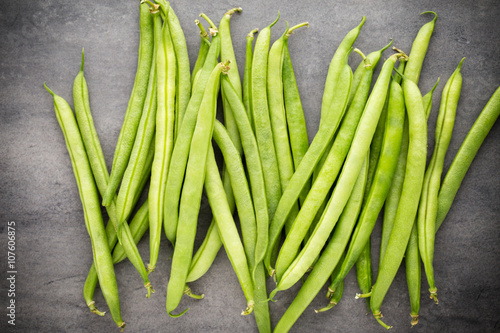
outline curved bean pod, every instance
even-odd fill
[[[258,32],[258,29],[255,29],[247,34],[246,41],[245,66],[244,70],[243,85],[243,94],[242,98],[247,114],[247,115],[253,130],[253,116],[251,106],[251,80],[252,64],[253,52],[252,47],[254,39],[254,34]]]
[[[191,78],[191,88],[194,87],[193,83],[198,73],[202,68],[206,58],[210,46],[209,35],[201,23],[197,18],[194,23],[199,27],[200,31],[200,46],[198,56],[192,71]]]

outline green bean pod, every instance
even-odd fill
[[[109,176],[99,140],[94,125],[90,109],[88,89],[83,70],[84,64],[84,55],[82,49],[82,61],[80,70],[74,81],[73,90],[75,113],[79,128],[89,161],[92,172],[96,181],[97,188],[103,197],[108,185]],[[127,223],[118,224],[116,216],[116,211],[115,198],[114,198],[110,205],[106,207],[111,223],[107,231],[108,244],[111,250],[118,239],[125,247],[125,249],[133,264],[141,276],[148,291],[148,298],[152,290],[142,259],[133,240]],[[94,304],[91,309],[94,313],[95,305]],[[90,296],[90,300],[93,295],[93,289]]]
[[[197,223],[205,174],[207,157],[211,140],[217,106],[217,97],[219,92],[221,71],[227,71],[226,65],[220,63],[213,70],[208,80],[198,116],[190,145],[189,155],[179,208],[179,220],[176,237],[176,242],[173,255],[170,277],[167,289],[166,311],[170,316],[175,317],[183,315],[187,310],[177,315],[171,313],[176,309],[182,297],[191,262]]]
[[[225,98],[228,102],[235,117],[240,135],[249,177],[251,191],[256,219],[257,226],[264,225],[268,218],[268,214],[266,196],[263,172],[256,139],[251,126],[249,119],[246,115],[246,109],[227,77],[223,75],[222,80],[222,92]],[[271,323],[268,302],[264,302],[267,298],[266,283],[266,273],[263,262],[251,267],[253,271],[255,305],[254,312],[256,321],[260,332],[271,332]]]
[[[254,125],[251,103],[252,98],[251,97],[251,82],[252,64],[253,52],[252,48],[254,39],[254,34],[258,32],[258,29],[255,29],[247,34],[246,41],[245,66],[244,70],[242,100],[246,110],[248,118],[253,130],[253,123]]]
[[[134,84],[122,127],[119,136],[114,155],[109,184],[103,197],[103,206],[109,206],[113,199],[116,191],[127,166],[134,142],[143,109],[143,105],[146,97],[150,70],[153,60],[154,38],[154,30],[153,19],[149,11],[149,6],[145,3],[141,3],[140,8],[140,36],[139,53],[137,70]]]
[[[261,30],[255,44],[252,65],[251,87],[252,91],[252,109],[255,132],[255,136],[257,140],[265,183],[269,221],[258,220],[256,252],[256,263],[260,262],[266,254],[268,243],[269,222],[273,217],[282,193],[281,184],[277,181],[279,177],[278,163],[274,145],[269,110],[267,94],[267,80],[268,56],[271,33],[271,27],[279,20],[279,12],[277,19],[267,27]]]
[[[368,152],[371,141],[386,98],[387,92],[392,71],[395,63],[399,57],[405,55],[399,53],[391,56],[386,60],[365,107],[363,114],[357,128],[347,157],[343,168],[326,209],[321,220],[316,227],[312,235],[305,246],[283,275],[276,288],[271,294],[271,298],[280,290],[284,290],[289,288],[295,284],[304,274],[318,255],[336,224],[345,206],[354,186],[354,184],[360,172],[363,160]]]
[[[300,245],[306,234],[319,207],[324,200],[333,183],[336,175],[330,168],[330,164],[335,164],[331,160],[338,155],[332,152],[330,163],[325,168],[320,180],[314,182],[308,195],[293,223],[292,227],[287,234],[286,238],[280,250],[276,263],[275,270],[277,281],[279,281],[284,273],[296,256],[298,252]],[[352,80],[352,70],[346,62],[343,71],[339,79],[347,83],[338,87],[337,94],[337,98],[333,100],[335,104],[340,105],[345,109],[350,90],[350,83]],[[271,265],[270,254],[273,245],[279,241],[280,234],[274,234],[271,228],[270,237],[270,242],[266,259],[266,265]],[[294,217],[293,208],[288,214],[288,216]],[[343,161],[339,161],[339,169]],[[348,147],[345,148],[347,154]]]
[[[479,149],[484,140],[500,114],[500,88],[497,88],[492,96],[480,114],[464,140],[449,169],[441,185],[438,198],[438,206],[435,231],[439,229],[451,207],[454,198],[464,177]]]
[[[176,95],[176,80],[177,71],[176,56],[171,36],[170,25],[164,23],[162,27],[160,15],[155,15],[155,39],[156,43],[157,95],[156,130],[155,133],[155,154],[153,162],[149,194],[149,213],[150,235],[150,260],[148,266],[148,272],[153,272],[156,266],[158,255],[164,211],[165,190],[174,142]],[[169,15],[173,12],[169,11]]]
[[[297,169],[301,161],[305,155],[309,147],[309,143],[306,124],[303,109],[297,84],[293,67],[290,56],[288,45],[288,41],[289,37],[294,30],[303,26],[308,26],[307,21],[291,28],[284,38],[283,53],[283,67],[282,72],[284,101],[287,126],[289,135],[294,167],[294,170]],[[309,181],[303,189],[299,198],[299,202],[303,204],[311,185]]]
[[[373,285],[372,280],[372,275],[371,248],[371,240],[369,239],[358,259],[356,262],[356,273],[358,285],[362,294],[366,294],[370,292]],[[369,299],[367,299],[367,314],[369,313],[370,309]],[[336,289],[343,288],[343,280]]]
[[[71,160],[82,203],[86,227],[92,242],[93,258],[99,280],[101,283],[101,290],[110,310],[113,319],[119,328],[123,329],[125,325],[121,316],[117,284],[111,255],[101,213],[98,195],[91,168],[89,162],[79,130],[71,108],[65,100],[59,96],[55,94],[44,84],[45,88],[53,97],[56,116],[63,133]]]
[[[275,333],[288,332],[292,326],[316,296],[332,274],[333,271],[340,261],[355,225],[361,209],[366,183],[366,179],[368,164],[368,155],[364,162],[357,180],[344,211],[327,246],[316,263],[315,266],[300,289],[297,295],[280,320],[274,330]]]
[[[198,56],[192,71],[191,76],[191,87],[193,90],[195,78],[199,72],[202,68],[206,58],[210,46],[209,35],[201,23],[197,18],[194,23],[199,27],[200,31],[200,46]]]
[[[253,310],[255,303],[253,299],[253,289],[252,280],[245,255],[244,249],[238,234],[238,232],[226,199],[213,151],[213,149],[210,145],[210,151],[208,155],[206,177],[205,184],[209,201],[211,206],[217,223],[221,238],[229,258],[237,275],[244,293],[247,300],[247,306],[242,315],[249,315]]]
[[[320,126],[324,123],[328,125],[326,114],[330,109],[334,97],[335,85],[339,84],[337,82],[342,70],[345,59],[350,53],[350,51],[359,34],[361,29],[365,22],[366,18],[367,17],[363,16],[360,24],[349,32],[344,38],[338,47],[330,63],[328,72],[325,84],[324,93],[322,100]]]
[[[369,240],[378,216],[383,205],[390,187],[396,167],[402,140],[405,112],[403,92],[400,86],[394,79],[390,85],[388,108],[383,140],[380,154],[375,171],[372,183],[352,239],[345,259],[339,273],[332,283],[331,288],[334,289],[337,284],[344,280],[350,270],[355,264]]]
[[[169,194],[165,196],[164,209],[164,231],[169,241],[173,244],[175,244],[177,225],[178,221],[179,201],[183,182],[192,138],[205,89],[211,73],[217,64],[217,60],[220,50],[220,38],[215,26],[212,22],[211,27],[211,32],[213,35],[209,51],[203,67],[200,71],[198,79],[195,81],[192,95],[185,113],[179,135],[184,139],[176,141],[172,151],[171,164],[168,173],[167,182],[165,192]]]
[[[427,141],[427,128],[424,109],[421,95],[417,86],[413,81],[404,78],[403,87],[403,91],[408,118],[409,128],[409,142],[405,177],[397,211],[395,221],[382,263],[379,269],[377,279],[371,294],[370,306],[374,316],[379,323],[386,328],[391,328],[380,320],[381,316],[380,308],[383,300],[391,284],[402,261],[409,239],[416,215],[425,170]]]
[[[418,240],[420,256],[421,256],[429,286],[430,298],[434,300],[436,304],[438,303],[437,292],[434,276],[433,262],[434,252],[435,230],[436,221],[438,196],[445,156],[450,142],[455,120],[456,111],[461,90],[462,82],[461,67],[464,59],[463,58],[443,89],[439,114],[436,125],[435,136],[435,145],[433,154],[426,172],[419,207],[417,223],[418,227]]]
[[[426,11],[421,13],[421,15],[428,13],[434,14],[433,20],[429,22],[422,26],[414,40],[405,69],[404,74],[408,79],[418,84],[419,78],[423,63],[429,44],[430,39],[434,30],[436,20],[438,16],[435,12],[430,11]]]
[[[329,300],[329,302],[326,307],[319,309],[315,310],[316,313],[325,312],[337,305],[341,298],[343,294],[343,282],[341,282],[336,290],[332,290],[328,287],[327,297]],[[337,275],[340,268],[342,262],[345,256],[345,252],[344,251],[340,259],[335,267],[331,276],[333,278]]]
[[[141,118],[127,168],[124,173],[120,188],[117,197],[116,201],[117,221],[125,220],[129,215],[133,208],[133,202],[142,178],[143,170],[146,166],[149,149],[153,140],[155,132],[157,107],[156,72],[156,64],[153,63],[149,77],[148,89],[145,103]]]

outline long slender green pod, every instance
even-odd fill
[[[108,185],[109,177],[101,147],[93,121],[90,108],[88,89],[83,70],[84,64],[84,55],[82,50],[82,62],[80,70],[74,81],[73,92],[76,119],[78,123],[79,130],[84,144],[91,168],[95,178],[97,187],[101,195],[104,195]],[[124,245],[125,249],[133,264],[141,276],[148,291],[148,298],[152,290],[142,259],[132,238],[128,225],[126,221],[120,225],[117,220],[116,215],[115,197],[110,204],[106,208],[111,222],[109,228],[106,228],[107,232],[108,244],[111,250],[118,239]],[[92,299],[93,289],[90,296]]]
[[[176,79],[177,71],[176,56],[172,41],[170,28],[169,24],[161,24],[160,19],[160,15],[156,14],[154,19],[155,25],[156,56],[157,80],[157,104],[156,121],[155,144],[155,154],[153,162],[149,194],[149,213],[150,235],[150,261],[148,265],[148,272],[153,272],[156,266],[156,262],[158,257],[164,211],[165,190],[174,142],[175,118],[176,96]]]
[[[251,105],[251,90],[251,82],[252,64],[253,52],[252,48],[254,39],[254,34],[258,32],[258,29],[254,29],[247,34],[246,41],[245,64],[243,81],[242,90],[242,100],[246,110],[248,118],[253,130],[253,115]]]
[[[164,228],[166,236],[171,243],[175,245],[179,206],[179,200],[180,196],[190,149],[190,145],[197,120],[198,114],[208,80],[211,73],[217,64],[217,59],[220,52],[220,38],[215,26],[212,22],[210,31],[213,35],[209,51],[203,67],[200,71],[198,78],[194,83],[193,92],[184,116],[182,125],[178,136],[184,139],[176,141],[172,152],[171,163],[168,174],[165,192],[169,194],[165,196],[164,209]]]
[[[71,160],[80,196],[82,203],[86,227],[92,242],[93,258],[98,277],[101,284],[101,290],[110,310],[113,319],[119,328],[123,329],[125,325],[121,316],[117,284],[111,255],[101,213],[98,195],[92,172],[79,129],[71,108],[65,100],[59,96],[55,94],[44,84],[45,88],[53,97],[56,116],[63,133]]]
[[[330,63],[328,72],[325,84],[324,93],[322,100],[321,114],[320,127],[322,122],[325,122],[327,118],[326,113],[330,110],[334,95],[331,93],[336,89],[335,85],[342,83],[337,83],[339,75],[340,76],[344,60],[349,53],[361,30],[367,17],[363,16],[360,24],[349,32],[344,38],[338,47]]]
[[[370,306],[373,314],[377,321],[386,328],[391,328],[381,321],[381,316],[380,308],[383,300],[392,282],[401,263],[406,249],[415,219],[425,171],[427,143],[427,127],[422,99],[420,92],[416,84],[412,81],[408,79],[404,79],[403,84],[403,89],[405,104],[407,110],[409,127],[409,143],[405,177],[401,196],[396,214],[396,218],[381,266],[380,266],[376,282],[371,294]]]
[[[348,145],[345,146],[345,155],[339,154],[338,158],[336,152],[332,152],[328,166],[325,167],[319,181],[315,181],[309,192],[307,197],[293,223],[292,227],[287,234],[286,238],[280,250],[276,263],[275,269],[277,281],[280,281],[282,275],[286,270],[294,259],[299,250],[300,244],[305,237],[308,229],[314,218],[319,207],[324,200],[334,181],[336,174],[332,169],[331,164],[335,164],[336,160],[339,159],[337,173],[341,166],[343,158],[347,153]],[[337,96],[333,101],[334,104],[339,105],[345,110],[350,90],[350,83],[352,79],[352,72],[350,66],[346,63],[339,79],[347,83],[344,85],[339,85],[339,89],[336,91]],[[271,228],[270,235],[270,241],[266,258],[266,265],[271,266],[270,254],[272,247],[279,241],[281,230]],[[294,217],[292,208],[287,216]],[[352,129],[353,133],[356,126],[355,124]]]
[[[438,206],[435,230],[438,230],[450,209],[458,189],[481,145],[498,118],[500,114],[500,88],[497,88],[477,119],[467,135],[453,161],[441,185],[438,200]]]
[[[271,294],[271,298],[275,295],[277,291],[288,289],[298,281],[308,269],[319,254],[331,232],[335,226],[346,204],[362,166],[362,162],[369,150],[369,146],[373,136],[377,122],[383,107],[386,97],[392,71],[395,63],[399,57],[406,55],[399,53],[391,56],[386,60],[371,94],[365,107],[363,115],[359,123],[343,168],[326,209],[321,220],[316,227],[307,243],[297,257],[283,275],[276,288]]]
[[[355,230],[345,259],[338,275],[332,282],[331,288],[335,289],[336,284],[344,280],[350,270],[355,264],[369,240],[379,214],[385,200],[391,184],[397,164],[402,139],[405,114],[403,91],[397,82],[393,80],[390,85],[388,108],[383,140],[380,154],[374,174],[372,183],[368,194],[359,220]]]
[[[325,249],[293,301],[280,320],[274,330],[275,333],[288,332],[293,325],[323,287],[340,261],[342,255],[349,240],[360,212],[366,184],[366,179],[368,163],[368,157],[366,157],[364,163],[345,209],[333,234]]]
[[[191,262],[200,204],[205,174],[207,157],[211,141],[217,106],[217,100],[220,84],[220,76],[223,71],[227,71],[226,65],[219,63],[210,75],[200,107],[193,135],[190,143],[191,147],[186,170],[186,174],[179,206],[179,219],[173,256],[170,277],[167,289],[166,311],[170,316],[175,317],[182,316],[187,310],[177,315],[172,314],[179,304],[183,294]]]
[[[440,108],[435,131],[435,145],[433,154],[425,175],[423,187],[419,207],[417,223],[418,227],[418,240],[420,256],[421,256],[429,286],[430,297],[438,304],[437,289],[435,284],[433,264],[434,252],[435,230],[437,210],[437,204],[442,172],[444,163],[444,159],[450,142],[455,120],[456,111],[460,95],[462,83],[461,67],[464,59],[463,58],[443,89]]]
[[[341,298],[343,294],[343,282],[341,282],[337,288],[333,292],[329,287],[328,290],[327,295],[327,299],[329,299],[329,302],[326,307],[319,309],[315,310],[316,313],[328,311],[336,305],[337,305]],[[333,278],[337,275],[340,268],[342,262],[345,256],[345,252],[343,252],[342,256],[335,267],[331,276]]]
[[[114,155],[109,184],[103,197],[103,205],[106,206],[110,205],[114,197],[128,163],[129,157],[131,153],[143,109],[143,105],[146,97],[148,84],[149,74],[153,59],[154,39],[154,31],[153,18],[149,11],[149,6],[145,3],[141,3],[140,8],[140,38],[138,62],[137,70],[134,85],[116,147]]]
[[[200,46],[197,59],[193,68],[191,75],[191,88],[193,88],[193,84],[196,76],[202,68],[206,58],[210,45],[209,35],[201,23],[197,18],[194,23],[199,27],[200,31]]]
[[[281,184],[277,181],[279,177],[278,165],[272,133],[267,94],[267,78],[268,56],[271,34],[271,27],[276,23],[279,18],[279,13],[277,19],[267,27],[261,30],[255,43],[252,65],[251,87],[252,91],[252,109],[255,132],[259,150],[266,190],[266,194],[269,220],[272,220],[282,193]],[[262,221],[263,224],[258,226],[256,253],[256,263],[258,263],[264,258],[268,245],[268,235],[269,221]]]

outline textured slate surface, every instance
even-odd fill
[[[63,138],[55,117],[51,98],[41,85],[45,82],[72,105],[72,82],[79,69],[81,48],[86,47],[85,75],[88,81],[94,119],[109,168],[135,75],[139,35],[137,1],[23,1],[0,2],[0,171],[0,265],[1,269],[0,298],[0,332],[117,331],[109,314],[102,318],[89,313],[82,296],[82,286],[92,259],[90,241],[85,228],[80,200]],[[394,37],[394,45],[408,52],[418,29],[431,18],[417,15],[424,10],[435,10],[439,15],[419,84],[423,93],[428,92],[439,75],[441,82],[436,91],[434,106],[429,122],[429,147],[434,143],[433,133],[442,88],[462,57],[466,57],[462,72],[464,79],[453,138],[445,162],[445,171],[470,127],[500,82],[500,27],[497,23],[500,7],[498,1],[358,1],[247,1],[241,4],[243,13],[232,18],[232,35],[240,72],[243,72],[245,36],[253,28],[267,26],[280,10],[282,18],[273,29],[273,41],[281,34],[287,19],[291,25],[308,20],[311,28],[299,30],[290,40],[290,50],[300,90],[311,141],[318,127],[322,92],[330,59],[343,36],[366,15],[367,21],[355,45],[367,53],[378,49]],[[496,124],[476,157],[445,223],[436,238],[435,268],[440,304],[436,306],[427,296],[427,286],[423,275],[420,323],[411,332],[489,332],[499,330],[500,290],[499,274],[500,242],[500,178],[497,171],[500,167],[500,124]],[[192,308],[183,318],[171,319],[165,313],[165,298],[172,248],[163,237],[158,268],[151,278],[157,292],[147,301],[140,278],[129,262],[116,266],[123,316],[129,332],[185,331],[204,332],[257,332],[253,316],[239,316],[246,302],[225,253],[221,251],[206,276],[190,285],[194,291],[206,293],[203,301],[184,299],[180,306]],[[343,300],[333,311],[317,315],[311,310],[325,305],[324,288],[293,328],[294,332],[328,331],[351,332],[379,332],[383,330],[367,312],[364,302],[353,297],[358,290],[354,272],[347,277]],[[226,1],[189,1],[172,4],[184,29],[193,66],[199,45],[197,27],[192,23],[202,11],[215,21],[238,2]],[[404,272],[399,272],[382,307],[386,322],[394,325],[394,332],[410,331],[409,306]],[[16,327],[7,324],[7,221],[16,221],[17,236]],[[280,293],[270,305],[274,327],[300,287],[296,285],[288,291]],[[203,203],[196,245],[200,245],[212,217],[206,199]],[[377,267],[380,225],[376,225],[373,243],[374,263]],[[145,260],[149,260],[147,236],[138,246]],[[104,310],[102,294],[97,290],[95,301]],[[359,63],[359,56],[351,55],[350,62],[353,67]]]

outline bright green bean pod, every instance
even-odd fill
[[[93,121],[90,109],[88,89],[83,70],[84,64],[84,55],[82,50],[82,62],[80,70],[74,81],[73,90],[75,113],[79,128],[89,161],[99,192],[104,195],[108,185],[109,176],[99,140]],[[145,286],[148,290],[148,298],[152,290],[143,262],[130,234],[129,228],[127,223],[120,225],[124,227],[122,228],[117,224],[116,213],[115,198],[114,198],[110,205],[106,207],[111,223],[106,229],[108,244],[111,250],[118,239],[124,245],[128,255],[131,257],[131,261],[138,271],[142,278]],[[91,312],[98,313],[92,300],[94,288],[84,288],[84,295],[88,304],[92,303]]]
[[[316,309],[315,311],[316,313],[325,312],[337,305],[341,298],[343,294],[343,282],[341,282],[337,288],[337,289],[333,291],[329,287],[327,293],[327,297],[329,300],[329,302],[326,307],[320,309]],[[341,264],[345,256],[345,252],[344,251],[340,259],[335,267],[331,276],[333,278],[338,274]]]
[[[328,124],[326,121],[326,113],[330,110],[334,95],[332,93],[336,88],[337,82],[342,70],[344,60],[350,53],[350,51],[359,34],[361,29],[365,22],[366,18],[364,15],[359,25],[353,29],[346,35],[337,49],[330,63],[328,72],[325,84],[324,93],[322,100],[320,127],[322,123]]]
[[[168,171],[170,164],[174,140],[176,96],[176,57],[171,37],[170,24],[161,24],[160,15],[155,15],[155,40],[156,44],[157,96],[156,128],[155,137],[155,154],[153,162],[149,194],[150,254],[150,260],[148,266],[148,272],[153,272],[155,268],[158,257],[164,211],[164,202]],[[169,16],[172,12],[173,11],[169,11]]]
[[[279,18],[279,12],[277,19],[267,27],[261,30],[255,44],[252,65],[251,87],[252,91],[252,109],[255,132],[261,160],[265,183],[267,203],[269,219],[268,221],[257,221],[263,225],[258,225],[257,241],[256,248],[256,263],[258,263],[265,257],[268,246],[268,239],[269,220],[272,220],[282,193],[281,184],[277,181],[279,177],[278,163],[274,145],[269,110],[267,94],[267,79],[268,57],[271,33],[271,27],[276,23]]]
[[[222,77],[222,91],[226,99],[231,106],[231,110],[234,114],[242,142],[243,149],[248,172],[257,225],[258,228],[265,226],[268,219],[268,214],[265,188],[263,172],[256,139],[253,132],[249,119],[246,115],[246,111],[242,101],[238,97],[228,78],[225,76]],[[266,280],[266,275],[264,265],[262,262],[253,266],[254,291],[255,305],[254,312],[256,321],[260,332],[271,332],[271,323],[268,302],[264,301],[267,299]]]
[[[435,283],[433,265],[437,204],[442,172],[444,163],[444,159],[450,142],[455,120],[456,111],[461,90],[462,82],[461,67],[464,59],[463,58],[443,89],[440,108],[435,131],[435,145],[433,154],[425,175],[423,187],[419,207],[417,223],[418,227],[418,240],[420,256],[421,256],[429,286],[430,298],[434,300],[436,304],[438,303],[437,290]]]
[[[344,208],[351,193],[362,166],[362,162],[368,152],[371,141],[386,98],[387,92],[392,71],[395,63],[399,57],[405,55],[399,53],[391,56],[386,60],[369,98],[353,139],[350,150],[341,173],[334,189],[329,203],[323,215],[321,220],[316,227],[306,245],[299,254],[283,275],[276,288],[271,294],[271,298],[275,295],[277,291],[287,289],[294,285],[304,274],[318,255],[338,220]]]
[[[182,125],[178,136],[184,139],[176,141],[173,148],[170,168],[168,174],[165,192],[169,194],[165,196],[164,209],[164,231],[169,241],[173,244],[175,244],[177,225],[178,221],[179,201],[189,153],[191,140],[196,124],[198,114],[208,80],[211,73],[217,64],[217,60],[220,50],[220,40],[219,35],[214,25],[211,25],[211,34],[213,34],[210,48],[202,70],[200,70],[198,78],[195,82],[192,95],[184,116]]]
[[[218,225],[219,232],[226,251],[239,280],[243,291],[247,300],[247,306],[242,315],[249,315],[253,310],[255,303],[253,299],[253,288],[251,275],[248,267],[244,249],[227,202],[214,155],[212,146],[210,146],[207,162],[207,167],[205,185],[209,202],[214,214],[214,217]]]
[[[170,316],[175,317],[183,315],[187,310],[177,315],[171,313],[176,309],[182,297],[191,262],[198,217],[205,174],[207,157],[211,141],[217,106],[217,97],[219,92],[221,71],[227,71],[227,65],[220,63],[213,70],[208,80],[198,116],[190,145],[191,145],[179,207],[179,219],[173,256],[170,277],[167,289],[166,311]]]
[[[347,102],[347,98],[344,93],[340,94],[335,92],[325,92],[336,96],[331,104],[332,112],[328,112],[328,120],[323,123],[329,125],[320,125],[319,129],[314,138],[309,148],[291,179],[287,187],[283,193],[270,226],[269,235],[268,253],[266,256],[266,268],[269,274],[273,275],[274,271],[270,263],[271,261],[270,254],[278,241],[289,214],[299,197],[301,192],[311,177],[321,158],[329,146],[329,143],[337,129],[346,110]],[[352,82],[352,71],[348,67],[350,74],[342,81]],[[351,85],[337,85],[339,92]],[[347,56],[344,60],[344,64],[347,63]]]
[[[210,46],[209,35],[201,23],[197,18],[194,23],[199,27],[200,31],[200,46],[198,56],[192,71],[191,76],[191,88],[195,87],[193,84],[196,76],[202,68],[204,63]]]
[[[418,84],[419,78],[423,63],[435,25],[438,16],[435,12],[427,11],[422,13],[420,15],[428,13],[434,14],[433,20],[429,22],[422,26],[414,40],[405,69],[404,74],[407,78]]]
[[[214,260],[219,251],[222,244],[216,222],[212,220],[204,240],[197,251],[193,257],[187,278],[186,277],[186,282],[192,282],[197,280],[203,276],[207,272]]]
[[[231,139],[229,133],[222,123],[216,120],[214,126],[213,138],[222,152],[227,173],[230,179],[241,227],[244,248],[250,267],[253,268],[255,259],[256,221],[252,198],[240,155],[234,143]]]
[[[299,27],[308,26],[308,22],[304,22],[289,29],[288,34],[285,35],[283,49],[283,67],[282,72],[284,101],[287,126],[289,134],[294,166],[294,170],[297,169],[302,159],[305,155],[309,147],[309,143],[306,124],[302,105],[293,67],[290,56],[288,45],[288,39],[292,32]],[[303,189],[299,198],[299,202],[303,204],[311,185],[309,181]]]
[[[126,168],[117,197],[116,204],[117,217],[118,221],[124,220],[128,217],[134,206],[132,204],[141,181],[150,146],[153,141],[155,131],[157,106],[156,73],[156,64],[153,63],[149,77],[148,90],[141,118],[127,168]]]
[[[111,204],[126,168],[131,153],[147,92],[149,75],[153,59],[154,39],[154,31],[153,18],[149,11],[149,6],[145,3],[141,3],[140,8],[140,36],[139,53],[137,70],[134,84],[122,127],[119,136],[114,155],[109,184],[105,194],[103,196],[103,205],[107,206]]]
[[[349,240],[360,212],[366,184],[366,179],[368,163],[368,157],[366,157],[358,178],[346,206],[331,238],[316,264],[299,291],[297,295],[276,326],[274,331],[275,333],[288,332],[293,325],[323,287],[331,275],[334,269],[339,263]]]
[[[498,87],[480,114],[464,140],[449,169],[445,177],[441,186],[438,198],[438,207],[435,230],[439,229],[452,205],[455,196],[464,177],[485,138],[495,123],[500,114],[500,89]]]
[[[280,250],[276,263],[275,269],[277,281],[280,281],[281,277],[298,253],[300,245],[306,234],[320,206],[325,199],[336,177],[336,173],[331,170],[331,164],[335,164],[338,155],[340,155],[339,159],[337,173],[341,166],[343,159],[347,153],[349,144],[341,146],[345,149],[345,154],[336,154],[336,152],[332,152],[327,165],[321,175],[321,179],[314,182],[308,195],[293,223]],[[345,85],[341,85],[337,91],[337,98],[333,100],[335,104],[342,105],[345,110],[350,90],[350,83],[352,80],[352,70],[346,62],[343,71],[339,79],[347,83]],[[270,259],[271,245],[278,243],[280,234],[275,234],[271,228],[270,237],[270,242],[265,262],[267,266],[272,264]],[[290,217],[295,217],[292,209],[288,215]],[[356,126],[354,124],[351,135],[354,131]]]
[[[381,147],[380,154],[374,174],[373,181],[370,185],[369,193],[366,198],[363,208],[346,256],[339,273],[332,283],[331,288],[334,289],[337,284],[344,280],[350,270],[355,264],[369,240],[378,216],[387,196],[390,186],[392,182],[398,159],[402,140],[405,112],[403,92],[400,85],[394,80],[390,84],[388,108],[383,140]]]
[[[179,21],[174,11],[168,2],[164,0],[158,0],[158,2],[168,24],[168,30],[170,31],[171,41],[175,55],[176,66],[175,83],[175,111],[175,137],[178,136],[183,119],[190,100],[191,92],[191,76],[189,59],[187,45],[184,33]]]
[[[371,240],[369,239],[358,259],[356,262],[356,273],[358,285],[362,294],[370,293],[372,285],[372,275],[371,250]],[[367,301],[367,314],[370,310],[370,303],[368,298]],[[343,280],[337,288],[343,288]]]
[[[242,90],[241,83],[233,47],[230,30],[230,19],[235,12],[240,13],[242,9],[239,6],[226,12],[221,20],[219,24],[219,30],[221,42],[221,59],[224,61],[229,61],[231,65],[231,68],[228,73],[228,77],[233,87],[236,91],[239,97],[242,98]],[[241,155],[242,148],[237,126],[234,118],[227,101],[223,97],[222,101],[223,103],[224,123],[235,146]],[[228,178],[225,174],[224,178]]]
[[[420,92],[416,84],[412,81],[404,78],[403,89],[405,104],[407,110],[409,127],[409,142],[405,177],[401,196],[396,214],[396,218],[381,266],[380,266],[377,279],[371,294],[370,306],[374,316],[379,323],[386,328],[391,328],[380,320],[381,316],[380,308],[383,300],[391,284],[402,261],[409,239],[414,222],[416,214],[425,171],[427,143],[427,127],[422,99]]]
[[[249,33],[247,34],[246,41],[245,66],[244,71],[242,100],[246,110],[249,121],[253,129],[253,117],[251,105],[251,80],[252,64],[253,52],[252,48],[254,39],[254,34],[258,32],[258,29],[254,29]]]
[[[79,129],[71,108],[65,100],[59,96],[55,94],[44,84],[45,88],[53,97],[56,116],[64,136],[71,161],[82,203],[86,227],[92,242],[93,258],[103,295],[107,303],[114,321],[122,330],[125,325],[121,316],[117,284],[110,251],[101,213],[98,195],[92,172]]]

